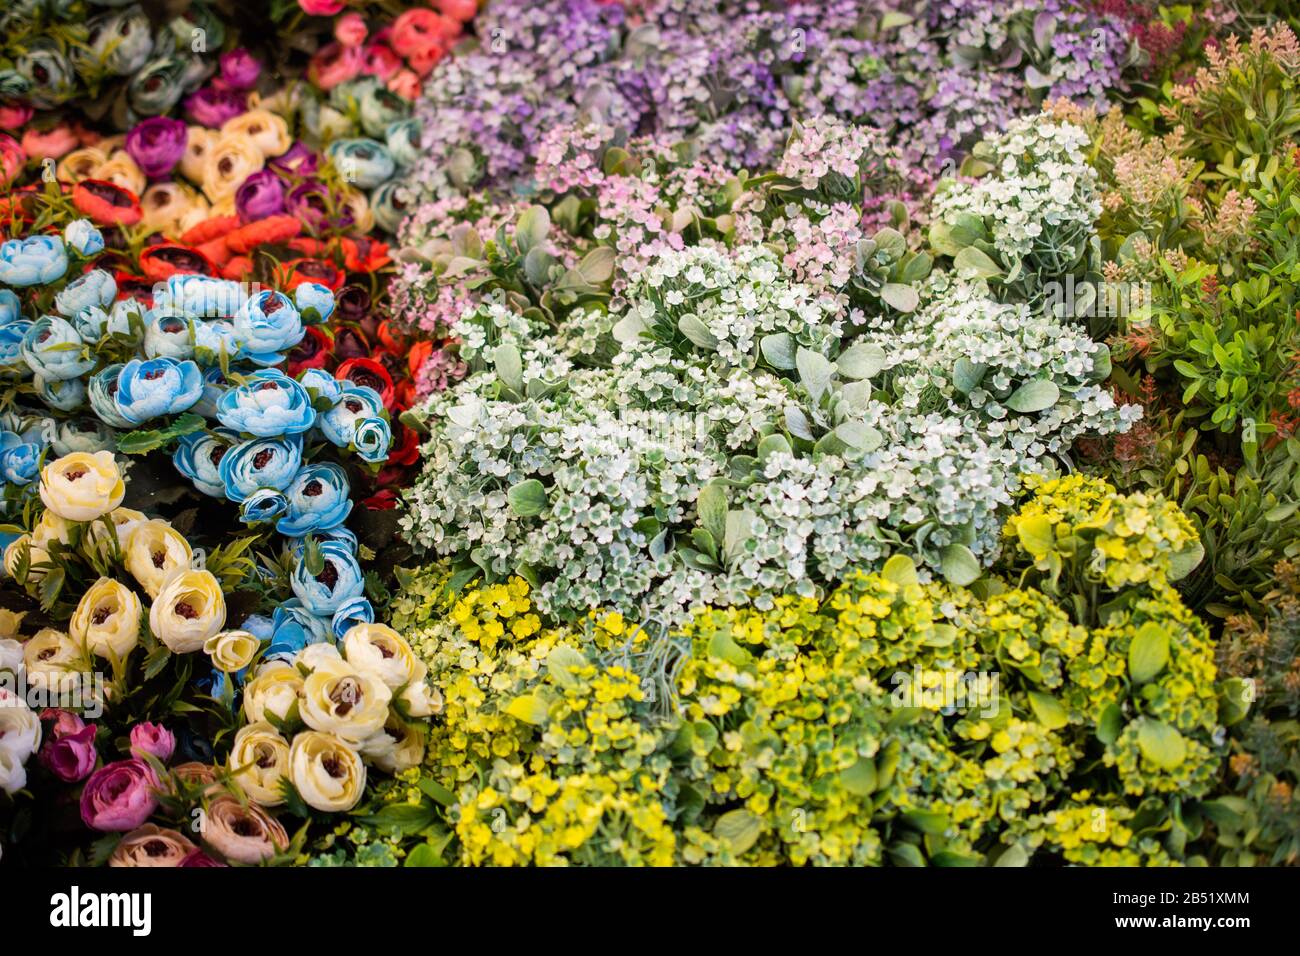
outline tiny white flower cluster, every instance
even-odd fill
[[[1003,136],[987,144],[994,171],[977,181],[946,180],[934,196],[933,219],[953,223],[962,214],[971,214],[983,220],[991,232],[993,246],[1007,263],[1015,263],[1072,242],[1078,233],[1089,234],[1102,209],[1094,170],[1083,154],[1090,141],[1084,131],[1073,124],[1052,122],[1039,115],[1016,119]]]

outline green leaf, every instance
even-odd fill
[[[833,433],[846,447],[865,454],[878,449],[883,443],[883,435],[879,430],[861,421],[855,420],[848,420],[837,426]]]
[[[789,333],[776,333],[764,336],[760,341],[760,347],[764,360],[774,368],[781,370],[792,370],[796,368],[795,355],[795,340]]]
[[[802,384],[814,401],[818,401],[826,391],[836,367],[820,353],[799,346],[796,353],[796,364]]]
[[[858,796],[868,796],[876,790],[877,778],[875,765],[873,761],[865,758],[860,758],[855,764],[840,773],[840,781],[842,786],[851,793]]]
[[[547,673],[551,680],[565,688],[576,688],[580,683],[579,679],[571,673],[572,669],[585,667],[588,663],[587,658],[578,650],[570,645],[558,644],[551,651],[546,658]]]
[[[909,586],[918,584],[919,580],[915,565],[907,555],[894,555],[886,561],[881,571],[882,577],[900,586]]]
[[[885,351],[881,346],[871,343],[860,342],[853,345],[840,354],[835,363],[840,373],[848,378],[857,380],[868,379],[877,374],[884,368],[887,358]]]
[[[1123,717],[1121,709],[1117,703],[1111,702],[1104,709],[1097,723],[1096,734],[1099,741],[1106,745],[1112,744],[1119,736],[1122,730]]]
[[[913,312],[919,306],[919,294],[913,285],[893,282],[883,284],[880,293],[880,297],[884,302],[900,312],[905,313]]]
[[[1153,622],[1147,622],[1140,628],[1130,644],[1128,656],[1128,666],[1131,680],[1136,684],[1144,683],[1154,678],[1165,668],[1170,659],[1169,634],[1164,628]]]
[[[1003,269],[986,254],[975,246],[966,246],[959,251],[954,258],[954,267],[957,272],[986,279],[1002,276]]]
[[[720,815],[714,827],[713,835],[727,844],[736,855],[742,855],[756,843],[763,831],[762,819],[747,809],[736,809]]]
[[[1006,401],[1006,406],[1012,410],[1021,413],[1031,413],[1041,411],[1051,407],[1059,400],[1060,390],[1054,382],[1043,378],[1022,384]]]
[[[512,486],[506,494],[512,511],[520,517],[525,517],[538,515],[546,508],[548,501],[545,488],[538,479],[527,479]]]
[[[698,347],[710,350],[716,350],[718,342],[703,321],[693,314],[689,314],[682,317],[678,323],[678,328],[685,337]]]
[[[1222,683],[1219,692],[1219,720],[1225,726],[1231,726],[1241,721],[1248,714],[1255,695],[1254,681],[1241,678],[1230,678]]]
[[[702,527],[718,542],[723,541],[726,536],[728,507],[727,492],[723,485],[715,482],[707,485],[701,490],[697,502],[697,509]]]
[[[1051,695],[1036,691],[1029,691],[1029,697],[1031,706],[1039,722],[1049,730],[1060,729],[1068,724],[1068,714],[1065,708]]]
[[[976,557],[969,547],[959,543],[954,543],[945,547],[941,553],[941,572],[949,583],[963,587],[967,586],[979,578],[982,569]]]
[[[1022,844],[1016,842],[1006,849],[997,859],[993,866],[998,867],[1024,867],[1028,865],[1029,855]]]
[[[523,722],[536,726],[540,726],[546,723],[549,708],[546,701],[538,695],[523,695],[513,699],[505,708],[505,713]]]
[[[522,359],[520,351],[514,344],[506,343],[496,347],[493,355],[493,359],[497,375],[507,386],[516,392],[523,393],[523,378]]]
[[[1161,722],[1148,718],[1142,718],[1138,732],[1138,746],[1144,757],[1161,769],[1172,770],[1179,766],[1186,758],[1186,743],[1181,734],[1174,728]]]
[[[521,253],[527,254],[530,250],[541,245],[545,240],[550,228],[550,217],[545,207],[541,206],[530,206],[521,215],[517,224],[515,236],[515,243]]]
[[[981,363],[974,363],[962,356],[955,363],[953,373],[953,384],[963,394],[968,394],[979,386],[988,367]]]
[[[1199,540],[1170,555],[1170,580],[1177,581],[1187,576],[1198,566],[1205,556],[1205,550]]]
[[[403,867],[444,867],[446,863],[430,843],[422,843],[410,850],[403,863]]]
[[[1016,520],[1017,537],[1021,545],[1030,555],[1036,559],[1044,556],[1054,549],[1056,542],[1054,531],[1048,517],[1041,515],[1033,515]]]
[[[206,420],[201,416],[187,412],[182,414],[169,425],[161,429],[134,430],[118,436],[117,447],[119,452],[129,455],[144,454],[166,445],[174,439],[200,431],[206,427]]]

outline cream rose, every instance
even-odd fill
[[[182,236],[191,229],[218,214],[202,195],[196,195],[194,200],[187,210],[177,220],[176,226],[177,234]],[[233,198],[229,201],[233,203]]]
[[[360,753],[373,765],[389,773],[395,773],[420,765],[424,759],[427,733],[427,728],[417,724],[406,724],[395,715],[391,715],[383,729],[362,743]]]
[[[147,177],[128,153],[124,150],[119,150],[110,154],[109,158],[96,169],[94,178],[114,183],[138,196],[143,192],[148,181]]]
[[[252,865],[263,861],[288,848],[289,839],[283,826],[256,804],[243,805],[231,796],[221,796],[214,799],[201,817],[200,833],[203,840],[229,861]]]
[[[221,128],[220,133],[221,140],[231,137],[244,137],[254,143],[265,157],[274,157],[282,155],[290,148],[292,141],[286,121],[282,117],[264,109],[253,109],[227,121]]]
[[[69,521],[88,522],[108,513],[120,505],[125,493],[125,485],[112,453],[107,450],[93,453],[77,452],[68,454],[45,466],[41,472],[39,493],[43,503],[58,516]]]
[[[150,627],[154,634],[174,653],[191,653],[202,649],[207,639],[219,632],[225,624],[226,608],[224,596],[219,583],[213,574],[205,570],[187,570],[176,573],[164,585],[155,599],[150,610]]]
[[[85,530],[85,539],[87,546],[103,557],[111,556],[113,543],[124,556],[131,531],[136,527],[149,520],[143,513],[132,509],[118,507],[108,514],[108,518],[113,528],[112,540],[102,522],[93,523]]]
[[[186,149],[179,163],[180,173],[193,184],[198,185],[202,183],[206,164],[212,148],[219,138],[217,132],[201,126],[189,126]]]
[[[96,172],[108,159],[107,153],[97,147],[84,147],[69,152],[59,162],[56,168],[58,179],[65,182],[78,183],[85,179],[94,178]]]
[[[73,672],[80,656],[79,648],[66,633],[50,628],[43,628],[25,643],[23,650],[24,661],[29,685],[48,691],[56,691],[74,686],[80,676]]]
[[[289,776],[289,744],[270,723],[261,722],[249,724],[241,728],[235,736],[229,759],[229,767],[239,784],[253,801],[268,808],[283,803],[280,780]]]
[[[343,205],[351,212],[353,219],[353,227],[360,232],[369,232],[374,228],[375,222],[374,215],[367,197],[363,192],[349,187],[344,192],[341,198]]]
[[[266,663],[259,667],[254,677],[245,684],[243,702],[244,713],[250,723],[266,722],[270,714],[279,722],[283,723],[295,717],[295,705],[299,703],[303,690],[303,679],[297,668],[287,662],[278,660]]]
[[[38,717],[23,700],[7,691],[0,690],[0,749],[14,755],[20,763],[24,762],[39,749],[42,735],[41,723]]]
[[[69,632],[72,639],[79,644],[83,644],[98,657],[124,660],[138,642],[142,609],[141,602],[136,594],[120,582],[106,577],[101,577],[84,594],[69,622]]]
[[[260,640],[249,632],[240,630],[229,630],[213,635],[204,643],[203,650],[211,659],[214,666],[227,673],[232,673],[242,670],[250,664],[260,645]]]
[[[198,200],[193,191],[175,181],[168,181],[151,184],[141,197],[142,219],[143,226],[159,231],[172,238],[180,237],[182,230],[178,227],[181,220],[194,206]],[[205,200],[202,205],[206,210],[207,204]]]
[[[19,760],[17,753],[11,753],[0,746],[0,790],[11,795],[26,786],[27,780],[24,760]]]
[[[28,612],[14,612],[4,608],[0,608],[0,639],[18,639],[22,622]]]
[[[418,680],[414,681],[403,689],[398,698],[402,708],[407,716],[413,718],[426,718],[442,711],[443,705],[443,699],[440,691],[429,687],[423,676]]]
[[[66,546],[70,544],[73,528],[72,523],[64,519],[50,510],[45,510],[31,533],[34,544],[46,550],[51,542],[56,541]]]
[[[263,168],[264,158],[256,144],[241,136],[234,135],[220,137],[210,148],[202,173],[201,186],[205,195],[214,204],[226,199],[233,199],[236,191],[247,177]]]
[[[343,657],[358,670],[378,676],[388,687],[394,690],[414,680],[423,678],[428,668],[415,655],[409,645],[399,633],[387,625],[374,623],[362,623],[354,626],[345,634],[343,642]]]
[[[146,824],[124,835],[108,860],[108,866],[137,868],[146,867],[177,867],[185,857],[197,848],[190,840],[176,830],[161,828],[154,824]]]
[[[315,731],[305,731],[295,736],[290,747],[289,764],[291,782],[308,805],[324,812],[342,812],[354,808],[363,796],[366,780],[366,767],[358,753],[334,735]]]
[[[25,668],[25,664],[22,643],[15,639],[6,637],[0,637],[0,671],[8,671],[15,675],[21,673]]]
[[[20,561],[25,551],[28,565],[27,581],[38,582],[44,578],[46,569],[34,567],[50,561],[50,556],[46,550],[35,543],[31,534],[25,534],[18,537],[7,546],[4,553],[4,570],[11,577],[16,578]]]
[[[381,730],[388,715],[391,691],[378,677],[361,672],[344,661],[322,663],[304,679],[303,696],[300,708],[302,719],[312,729],[337,735],[353,746]]]
[[[187,541],[164,520],[156,519],[142,522],[130,530],[127,539],[124,561],[125,567],[152,598],[156,598],[166,580],[174,574],[189,568],[192,560],[192,551]]]

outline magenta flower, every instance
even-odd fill
[[[235,198],[236,211],[242,223],[249,223],[282,213],[285,205],[285,193],[283,185],[274,171],[265,169],[249,175],[238,189]]]
[[[319,167],[318,155],[299,141],[295,141],[287,151],[278,157],[269,158],[267,162],[268,167],[283,175],[301,177],[309,177],[315,175]]]
[[[247,91],[255,85],[262,69],[260,62],[245,49],[238,48],[220,56],[220,69],[219,82],[226,90]]]
[[[228,121],[246,112],[246,95],[242,92],[220,89],[214,86],[208,86],[193,93],[185,101],[186,110],[196,123],[209,128],[218,128]]]
[[[175,736],[163,726],[149,722],[142,722],[131,728],[130,737],[131,753],[138,758],[147,753],[164,762],[171,758],[175,748]]]
[[[98,757],[95,746],[96,726],[91,723],[73,731],[63,733],[48,740],[39,755],[40,762],[53,774],[65,783],[76,783],[86,778],[94,770]]]
[[[126,136],[125,147],[127,152],[146,175],[154,179],[167,175],[184,155],[189,133],[184,122],[160,116],[146,119],[137,124]]]
[[[82,820],[90,828],[106,832],[132,830],[146,822],[157,807],[155,791],[160,784],[152,768],[141,759],[128,759],[109,764],[94,772],[86,783],[81,797],[80,808]]]

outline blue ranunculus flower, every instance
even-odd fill
[[[286,536],[295,538],[334,528],[344,521],[352,509],[349,484],[343,468],[333,463],[318,463],[303,467],[286,492],[288,503],[286,514],[277,523],[277,531]]]
[[[298,599],[293,598],[277,606],[273,614],[273,635],[264,659],[291,659],[303,648],[311,644],[322,643],[331,639],[327,623],[306,610]]]
[[[213,365],[220,365],[220,355],[224,351],[229,360],[239,355],[239,347],[233,324],[227,320],[219,319],[211,321],[197,322],[195,329],[195,344],[200,360]]]
[[[272,619],[260,614],[255,614],[247,616],[240,625],[241,629],[251,634],[263,642],[272,641],[274,634],[274,623]]]
[[[327,155],[346,182],[364,190],[372,189],[393,177],[397,165],[385,145],[369,138],[336,139],[326,149]]]
[[[0,476],[6,482],[18,485],[27,485],[35,479],[38,473],[38,463],[41,449],[38,445],[25,441],[22,436],[8,430],[0,432]]]
[[[241,502],[258,489],[264,488],[285,491],[301,467],[302,437],[294,435],[281,438],[256,438],[241,442],[227,451],[220,461],[219,472],[226,496],[230,501]]]
[[[368,386],[345,385],[336,405],[331,410],[320,417],[319,426],[325,438],[337,447],[345,447],[352,444],[355,430],[361,420],[380,417],[384,408],[382,400],[378,393]]]
[[[113,303],[117,295],[117,284],[111,273],[101,269],[93,269],[74,279],[55,295],[54,303],[58,313],[70,318],[85,310],[93,307],[104,308]]]
[[[237,431],[261,437],[303,433],[311,429],[317,416],[307,391],[299,382],[274,369],[266,369],[253,374],[246,383],[227,391],[218,402],[217,415],[222,424]]]
[[[329,373],[321,369],[312,368],[305,371],[299,376],[299,381],[308,391],[314,402],[318,398],[325,398],[332,407],[343,395],[343,383]]]
[[[391,180],[381,185],[370,194],[370,207],[377,225],[385,232],[396,233],[407,212],[406,205],[399,199],[398,191],[405,186],[405,181],[399,178]]]
[[[194,356],[197,337],[196,328],[198,321],[188,315],[170,310],[155,309],[145,324],[144,352],[149,358],[164,357],[176,359],[188,359]]]
[[[311,532],[311,537],[319,542],[334,541],[341,543],[354,553],[358,550],[358,543],[357,536],[350,530],[341,524],[330,529],[321,531]],[[306,543],[306,537],[288,537],[289,548],[295,559],[299,557]]]
[[[30,320],[19,319],[0,326],[0,366],[8,366],[20,364],[25,368],[25,364],[22,360],[21,347],[24,336],[33,324]]]
[[[215,432],[195,432],[181,437],[173,456],[173,462],[177,470],[192,482],[199,491],[210,496],[219,498],[224,496],[224,485],[219,473],[219,463],[231,446],[237,442],[238,436],[224,429],[220,429]]]
[[[56,316],[44,316],[32,324],[25,333],[20,347],[22,356],[33,373],[45,379],[61,380],[79,378],[94,368],[97,359],[84,355],[84,344],[74,327],[64,319]]]
[[[361,595],[364,589],[362,572],[356,557],[344,544],[336,541],[325,541],[320,543],[323,565],[321,572],[313,576],[308,573],[305,552],[300,555],[291,576],[291,588],[309,612],[324,617],[330,617],[346,602]]]
[[[389,153],[397,164],[404,167],[413,165],[421,153],[421,122],[413,117],[390,122],[385,129],[385,141]]]
[[[353,434],[353,443],[360,458],[370,464],[386,461],[392,439],[391,430],[387,421],[381,418],[366,418],[358,422]]]
[[[261,488],[254,491],[244,499],[240,507],[240,520],[246,524],[254,525],[275,520],[286,512],[288,505],[285,495],[279,491],[269,488]]]
[[[351,599],[340,606],[334,613],[331,623],[331,628],[336,639],[341,641],[350,629],[359,624],[374,623],[374,610],[369,600],[363,596]]]
[[[66,251],[62,239],[56,236],[38,235],[25,238],[9,240],[0,245],[0,282],[16,287],[27,287],[35,285],[46,285],[60,279],[67,271],[68,263]]]
[[[155,292],[155,303],[202,319],[225,319],[235,314],[246,298],[245,289],[240,283],[230,280],[191,274],[169,276],[163,287]]]
[[[281,353],[293,348],[302,340],[305,331],[298,311],[286,295],[275,290],[262,290],[249,297],[234,315],[233,322],[236,336],[249,360],[261,365],[273,365],[282,360]]]
[[[22,306],[18,296],[10,289],[0,289],[0,326],[20,320],[22,316]]]
[[[101,421],[114,428],[121,429],[130,429],[134,424],[122,416],[118,410],[115,398],[118,386],[118,377],[125,365],[119,363],[108,366],[91,376],[88,385],[88,397],[91,408]]]
[[[106,248],[103,236],[99,229],[88,219],[80,219],[70,222],[65,228],[63,237],[66,247],[72,249],[84,258],[92,256]]]
[[[115,402],[119,414],[133,426],[160,416],[178,414],[191,408],[201,397],[203,389],[202,373],[193,361],[179,361],[165,356],[142,361],[135,358],[125,364],[118,375]]]
[[[87,391],[82,379],[50,380],[38,375],[33,377],[33,384],[41,398],[47,406],[65,412],[69,412],[82,406],[86,399]]]
[[[295,303],[300,313],[305,313],[309,309],[315,309],[317,316],[313,322],[319,323],[327,321],[334,311],[335,305],[335,297],[333,292],[323,284],[312,282],[304,282],[298,286],[295,292]]]

